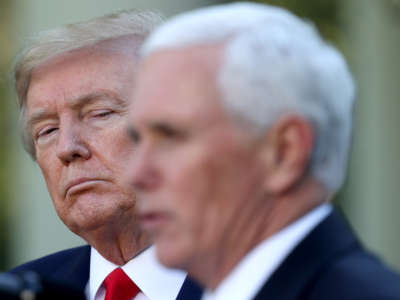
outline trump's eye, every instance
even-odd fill
[[[113,114],[114,112],[113,110],[109,110],[103,109],[105,110],[97,110],[93,111],[90,113],[90,117],[99,118],[106,118]]]
[[[36,135],[36,139],[39,139],[44,138],[49,136],[57,130],[58,130],[58,127],[52,126],[46,126],[38,131]]]

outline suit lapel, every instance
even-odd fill
[[[202,289],[198,284],[188,277],[187,276],[176,299],[177,300],[200,300],[202,293]]]
[[[327,262],[340,256],[355,248],[361,247],[343,218],[340,214],[334,211],[311,232],[292,252],[270,278],[254,299],[256,300],[267,299],[283,299],[287,300],[300,299],[305,299],[316,278],[317,273]]]
[[[74,254],[71,259],[67,260],[55,271],[53,275],[55,280],[59,280],[60,282],[64,282],[77,288],[81,290],[84,290],[89,279],[90,259],[90,246],[86,245],[88,246],[83,246],[76,249]]]

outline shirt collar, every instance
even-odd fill
[[[172,300],[176,298],[186,277],[186,273],[179,270],[168,269],[161,265],[156,258],[154,245],[139,254],[123,266],[118,266],[107,260],[102,256],[98,252],[95,248],[91,248],[89,287],[89,299],[94,299],[96,293],[101,286],[105,278],[116,268],[121,267],[124,271],[148,298],[154,300]]]
[[[206,290],[201,300],[243,299],[252,299],[273,273],[290,253],[305,237],[314,228],[324,219],[328,216],[332,209],[331,204],[323,204],[314,209],[296,221],[252,249],[239,263],[233,270],[220,284],[214,291]]]

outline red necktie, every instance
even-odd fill
[[[138,294],[140,290],[136,285],[125,273],[121,268],[117,268],[112,272],[108,275],[104,281],[104,284],[106,289],[106,293],[105,300],[130,300]]]

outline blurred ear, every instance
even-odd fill
[[[261,157],[267,171],[267,177],[265,178],[264,187],[268,194],[276,195],[283,193],[293,187],[303,179],[307,171],[314,145],[314,131],[310,122],[301,116],[295,115],[290,115],[281,118],[270,128],[263,141]]]

